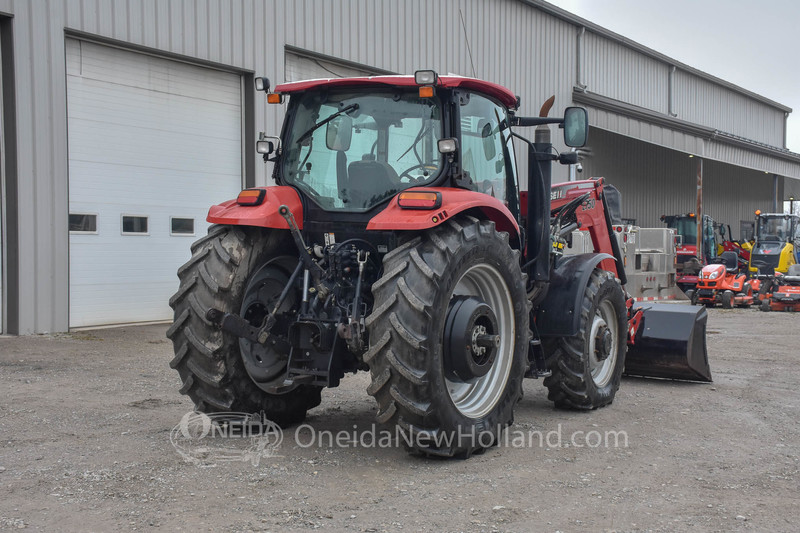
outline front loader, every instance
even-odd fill
[[[542,378],[556,407],[587,410],[611,404],[619,385],[627,357],[656,364],[655,376],[697,379],[686,358],[705,359],[705,311],[687,308],[677,313],[652,306],[634,307],[624,290],[625,276],[602,194],[602,182],[592,183],[551,210],[550,164],[576,164],[575,153],[553,155],[549,124],[561,126],[567,146],[584,146],[588,129],[586,110],[567,107],[563,118],[547,118],[552,98],[537,118],[517,116],[518,98],[505,87],[479,80],[419,71],[414,75],[303,81],[278,85],[272,93],[265,77],[255,81],[271,103],[289,102],[280,138],[261,135],[256,150],[274,164],[274,186],[246,189],[235,199],[209,209],[210,233],[192,246],[192,258],[179,270],[180,288],[170,301],[176,316],[168,332],[176,352],[171,364],[181,375],[182,389],[202,412],[260,412],[283,426],[300,422],[321,400],[321,389],[337,386],[346,373],[368,370],[372,379],[367,391],[378,403],[377,421],[396,426],[407,449],[429,455],[467,456],[497,442],[522,395],[522,377]],[[571,230],[589,224],[599,240],[599,253],[565,256],[560,253]],[[528,147],[527,194],[522,205],[514,154],[514,138]],[[536,126],[534,142],[520,136],[515,129]],[[657,328],[668,317],[680,316],[669,328]]]

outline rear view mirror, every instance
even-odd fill
[[[270,137],[261,133],[259,140],[257,141],[256,148],[257,153],[268,156],[274,153],[279,155],[281,151],[280,149],[281,145],[279,137]]]
[[[497,153],[492,125],[488,120],[481,120],[479,123],[479,129],[482,140],[482,144],[485,160],[490,161],[496,157]]]
[[[567,146],[572,147],[581,147],[586,145],[588,133],[588,114],[584,108],[576,107],[569,107],[565,109],[564,120],[564,141]]]
[[[326,145],[329,150],[336,151],[346,151],[350,148],[352,136],[352,118],[346,115],[341,115],[328,122],[326,129]]]

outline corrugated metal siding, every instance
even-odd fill
[[[555,113],[570,103],[575,76],[576,27],[515,0],[372,1],[368,0],[103,0],[0,0],[0,10],[13,14],[17,93],[18,172],[20,217],[19,292],[22,296],[18,313],[22,333],[62,330],[67,327],[68,287],[66,78],[64,68],[64,31],[75,32],[270,77],[275,83],[284,79],[284,45],[289,45],[389,71],[411,72],[421,67],[468,75],[475,74],[510,87],[522,96],[523,114],[535,114],[546,97],[556,94]],[[666,109],[667,91],[663,68],[621,47],[598,41],[596,49],[588,49],[585,61],[594,66],[586,81],[604,91],[658,111]],[[730,118],[730,132],[779,146],[784,124],[770,111],[745,99],[746,118]],[[687,146],[693,141],[645,124],[619,124],[627,133],[678,146]],[[277,133],[284,110],[279,106],[266,106],[262,98],[255,98],[255,128]],[[690,100],[693,87],[686,87],[687,94],[678,109],[689,121],[705,104]],[[267,183],[267,169],[259,161],[256,165],[256,184]],[[706,98],[728,98],[726,94],[703,89]],[[565,179],[566,167],[557,166],[554,179]],[[717,108],[728,113],[739,101],[728,97],[732,104]],[[601,72],[607,54],[610,74]],[[631,68],[639,74],[634,78],[624,78]],[[747,122],[751,120],[758,134],[752,134]],[[462,26],[459,10],[463,15],[467,31]],[[632,83],[623,89],[625,79]],[[728,130],[725,122],[718,128]]]
[[[449,0],[433,3],[423,0],[396,2],[305,0],[276,0],[270,3],[256,0],[81,0],[24,1],[0,0],[0,10],[14,14],[14,36],[17,76],[18,171],[20,216],[19,291],[22,296],[19,311],[20,333],[66,330],[68,303],[67,163],[66,90],[64,66],[64,31],[85,34],[269,76],[275,83],[284,79],[284,45],[290,45],[395,72],[411,72],[422,67],[471,76],[473,61],[477,75],[511,87],[522,96],[524,113],[535,114],[541,102],[555,93],[557,109],[569,105],[574,74],[575,27],[515,1]],[[261,98],[255,99],[256,128],[278,133],[284,112],[280,106],[267,107]],[[268,170],[258,161],[255,183],[268,183]],[[458,12],[464,13],[466,36]],[[467,38],[473,55],[470,62]]]
[[[583,161],[583,170],[578,179],[601,176],[619,189],[622,195],[623,218],[636,218],[638,225],[645,227],[661,227],[660,216],[664,214],[678,214],[696,211],[696,193],[697,159],[683,156],[665,148],[613,133],[592,128],[589,139],[593,155]],[[772,209],[773,180],[772,175],[706,159],[703,164],[703,199],[705,212],[718,221],[729,223],[738,238],[739,220],[750,220],[755,209]]]
[[[800,179],[783,178],[782,183],[782,193],[779,198],[784,201],[788,201],[789,196],[795,197],[795,212],[799,211],[798,203],[800,203]]]
[[[675,77],[675,112],[679,118],[781,148],[784,146],[783,132],[784,112],[686,72],[677,71]]]
[[[666,114],[668,113],[669,65],[643,55],[621,44],[587,31],[584,36],[583,81],[589,91]]]
[[[776,158],[746,150],[736,146],[719,142],[711,141],[705,142],[705,158],[721,161],[759,171],[764,171],[784,176],[788,176],[800,178],[800,163]]]
[[[591,126],[604,130],[612,131],[616,133],[690,154],[703,154],[703,140],[694,136],[668,128],[645,122],[593,107],[587,106]],[[590,144],[593,144],[593,134],[589,139]]]
[[[773,175],[751,170],[720,162],[705,160],[704,165],[704,177],[703,188],[705,212],[718,222],[730,224],[735,239],[739,237],[739,222],[745,220],[754,220],[754,210],[771,211],[773,204]]]

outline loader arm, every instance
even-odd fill
[[[603,178],[598,179],[554,184],[551,189],[551,216],[557,216],[560,211],[573,201],[581,197],[585,197],[574,213],[579,229],[588,231],[596,253],[607,254],[613,258],[605,259],[600,263],[600,268],[610,272],[620,279],[621,284],[625,285],[627,281],[624,270],[622,257],[616,238],[612,236],[613,229],[603,191]],[[563,221],[562,225],[568,221]]]

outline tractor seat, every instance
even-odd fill
[[[782,277],[782,281],[788,284],[795,285],[800,285],[800,264],[794,264],[789,267],[786,275]]]
[[[399,179],[396,172],[388,163],[372,160],[352,161],[348,167],[348,187],[347,196],[353,207],[365,207],[398,191]]]
[[[738,268],[738,256],[735,252],[727,251],[722,253],[720,257],[721,263],[725,265],[727,272],[737,272]]]

